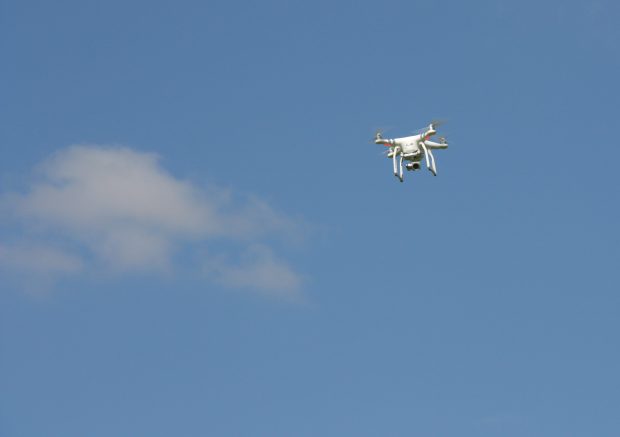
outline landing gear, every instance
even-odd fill
[[[426,164],[429,171],[435,176],[437,176],[437,174],[435,162],[434,157],[431,151],[431,149],[427,148],[427,147],[424,142],[421,142],[420,145],[424,151],[425,155]]]
[[[393,165],[394,175],[399,178],[400,182],[403,182],[403,161],[402,150],[397,146],[394,150],[392,158],[393,160]],[[399,154],[399,166],[397,169],[396,159],[396,155]]]

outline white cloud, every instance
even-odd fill
[[[167,271],[174,268],[175,248],[191,246],[200,247],[215,239],[229,241],[242,248],[276,235],[290,239],[299,233],[299,225],[293,220],[277,212],[261,199],[251,196],[240,202],[229,191],[214,187],[203,189],[173,176],[161,167],[157,155],[121,147],[73,146],[59,152],[39,167],[38,178],[25,194],[4,193],[0,214],[13,220],[26,240],[34,235],[43,240],[49,238],[58,239],[80,248],[80,253],[68,254],[38,243],[37,250],[4,246],[0,256],[0,264],[16,265],[36,271],[44,267],[66,273],[78,273],[88,258],[98,266],[117,271]],[[258,279],[254,286],[264,291],[273,290],[276,294],[299,293],[299,277],[292,269],[269,253],[258,256],[250,267]],[[224,283],[244,287],[252,286],[246,278],[247,270],[237,270],[232,266],[220,265],[220,277]],[[36,253],[33,257],[27,256],[28,251]]]
[[[292,299],[300,299],[301,279],[286,262],[277,258],[268,247],[261,245],[253,245],[242,254],[239,262],[233,263],[223,257],[209,259],[204,264],[204,271],[220,283],[230,287],[254,289],[264,294]]]
[[[77,231],[108,231],[113,228],[135,225],[164,234],[197,235],[213,232],[221,223],[214,219],[211,205],[201,199],[196,189],[188,183],[177,180],[160,168],[156,155],[136,152],[126,148],[109,148],[76,146],[62,151],[41,166],[43,181],[35,184],[27,195],[17,198],[14,205],[17,213],[23,218],[41,220]]]
[[[31,272],[39,274],[72,274],[80,272],[83,267],[82,259],[55,248],[38,244],[33,244],[21,243],[23,244],[5,245],[0,245],[0,267],[7,268],[17,272]]]

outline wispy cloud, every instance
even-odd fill
[[[79,257],[73,256],[58,249],[40,244],[19,243],[10,245],[0,245],[0,265],[11,268],[14,272],[23,273],[54,274],[74,274],[82,271],[83,267],[82,261]]]
[[[275,256],[271,249],[262,245],[253,245],[240,254],[238,261],[231,261],[229,257],[222,255],[205,260],[203,264],[203,271],[216,281],[228,287],[252,289],[271,296],[295,300],[301,300],[301,278],[287,263]]]
[[[78,274],[94,266],[118,272],[147,272],[168,271],[175,268],[174,255],[179,247],[205,248],[213,240],[232,242],[240,254],[247,254],[243,265],[223,263],[223,258],[213,255],[217,263],[207,260],[201,263],[217,265],[217,281],[230,286],[257,289],[275,296],[298,295],[301,279],[289,265],[274,255],[265,241],[277,234],[280,238],[295,239],[301,226],[296,221],[276,211],[264,201],[254,196],[234,196],[230,191],[214,187],[204,188],[173,176],[162,168],[157,155],[121,147],[73,146],[59,152],[39,166],[36,179],[25,193],[2,193],[0,215],[13,224],[16,235],[10,244],[0,242],[0,268],[38,271],[45,269],[65,274]],[[78,249],[71,252],[43,242],[50,240]]]

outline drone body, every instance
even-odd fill
[[[427,128],[423,129],[416,135],[406,137],[391,139],[387,139],[383,138],[380,132],[376,132],[374,142],[389,147],[387,157],[392,159],[394,175],[403,183],[403,161],[407,161],[405,166],[408,171],[416,170],[420,169],[420,162],[424,157],[428,169],[436,176],[437,174],[435,160],[431,150],[436,149],[446,149],[449,145],[442,136],[439,143],[430,141],[430,138],[437,133],[438,122],[432,122]],[[397,169],[397,157],[399,157],[400,164]]]

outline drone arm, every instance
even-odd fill
[[[438,143],[426,140],[425,143],[426,147],[429,149],[446,149],[448,148],[448,144],[446,143]]]

